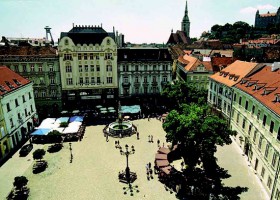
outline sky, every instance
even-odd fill
[[[52,34],[55,41],[59,38],[61,32],[68,32],[74,25],[98,25],[103,27],[108,32],[112,32],[114,27],[120,33],[124,34],[125,38],[125,42],[138,43],[166,43],[170,35],[172,28],[174,32],[181,29],[181,24],[184,14],[186,0],[0,0],[0,36],[13,37],[19,37],[42,38],[46,36],[44,26],[50,26]],[[233,23],[237,21],[244,21],[251,25],[254,25],[255,14],[258,9],[261,13],[276,12],[280,5],[279,0],[188,0],[188,11],[190,22],[190,37],[200,37],[202,32],[210,30],[212,26],[216,24],[223,25],[227,23]]]

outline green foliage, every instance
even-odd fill
[[[169,113],[163,126],[163,127],[167,134],[166,138],[168,142],[172,142],[173,145],[178,144],[178,148],[180,148],[180,151],[185,162],[188,166],[188,170],[193,170],[196,166],[202,163],[203,167],[208,166],[208,161],[214,161],[214,154],[216,151],[216,145],[222,145],[231,143],[230,135],[236,134],[233,131],[229,130],[226,121],[211,113],[211,111],[207,105],[200,106],[195,104],[186,105],[188,104],[181,104],[179,111],[173,110]]]
[[[60,125],[60,127],[68,127],[68,122],[61,122]]]
[[[38,149],[34,151],[33,154],[33,159],[36,160],[41,160],[45,154],[47,152],[43,149]]]
[[[59,131],[55,130],[52,131],[47,134],[50,136],[61,136],[61,133]]]
[[[23,187],[27,185],[28,181],[28,179],[24,176],[18,176],[14,178],[14,184],[13,182],[14,187],[18,190],[22,190]]]
[[[203,89],[198,89],[194,86],[187,83],[183,81],[174,81],[174,83],[170,83],[166,85],[165,89],[163,90],[161,94],[163,98],[168,99],[169,103],[168,107],[172,109],[176,108],[177,110],[181,104],[186,103],[203,103],[207,102],[207,90]]]

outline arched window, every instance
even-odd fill
[[[65,39],[64,45],[65,43],[66,47],[69,43],[68,39]]]
[[[110,39],[107,39],[107,45],[110,45]]]

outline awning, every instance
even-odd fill
[[[162,154],[166,154],[170,153],[170,150],[169,149],[165,147],[162,147],[157,151]]]
[[[96,108],[102,108],[102,105],[97,105]]]
[[[167,154],[162,154],[158,153],[155,155],[155,159],[158,160],[167,160]]]
[[[85,117],[82,116],[75,116],[71,117],[69,121],[70,123],[75,121],[79,122],[83,122],[83,118]]]
[[[31,134],[33,136],[38,135],[36,136],[41,135],[46,135],[53,129],[38,129]]]
[[[75,114],[79,113],[81,111],[77,110],[73,110],[72,113]]]
[[[168,166],[169,164],[168,160],[156,160],[155,162],[156,166],[160,168]]]
[[[70,117],[59,117],[61,118],[57,118],[55,123],[57,123],[68,122],[69,118]]]

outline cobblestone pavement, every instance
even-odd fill
[[[32,166],[34,162],[32,158],[32,152],[39,148],[47,149],[49,145],[34,145],[33,151],[26,157],[19,157],[18,152],[7,162],[0,169],[0,199],[4,199],[12,187],[13,181],[15,176],[24,175],[29,179],[28,185],[30,189],[30,200],[93,200],[133,199],[152,199],[150,200],[162,199],[167,200],[172,199],[176,199],[175,194],[165,190],[164,186],[158,181],[156,176],[152,180],[147,180],[145,165],[149,162],[153,163],[155,154],[158,148],[156,141],[159,139],[161,145],[167,145],[165,141],[165,133],[162,128],[161,122],[155,119],[140,119],[132,122],[137,126],[140,133],[140,140],[137,140],[136,135],[126,138],[118,139],[109,137],[108,143],[102,132],[104,125],[92,126],[88,126],[84,137],[81,142],[73,142],[70,147],[70,143],[64,143],[63,149],[56,153],[46,153],[44,159],[48,161],[48,167],[44,172],[37,174],[32,174]],[[265,199],[260,193],[260,187],[254,175],[249,173],[248,169],[238,149],[232,145],[220,148],[217,154],[221,165],[226,168],[233,177],[224,181],[225,183],[232,186],[245,186],[249,187],[249,191],[243,194],[241,199]],[[139,189],[139,194],[134,189],[132,198],[129,193],[125,195],[123,189],[126,185],[118,181],[118,172],[126,169],[126,160],[125,156],[120,155],[119,149],[115,148],[115,141],[120,140],[120,145],[124,147],[125,144],[134,145],[136,151],[134,155],[129,156],[129,166],[132,171],[137,173],[137,179],[133,184],[134,188],[137,185]],[[148,143],[148,135],[153,135],[154,143]],[[228,158],[233,158],[238,162],[233,162]],[[72,153],[74,159],[70,162]],[[258,198],[251,198],[256,196],[256,193]]]

